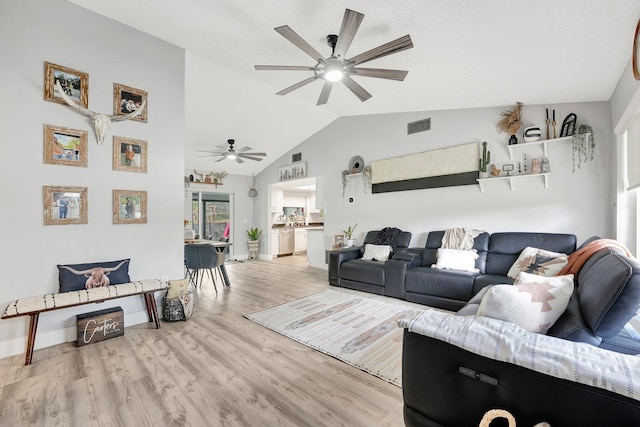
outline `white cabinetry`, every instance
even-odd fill
[[[281,189],[273,189],[271,195],[271,211],[274,213],[282,213],[283,211],[283,205],[284,197],[283,190]]]
[[[307,249],[307,230],[305,229],[296,229],[295,232],[295,252],[305,252]]]
[[[272,258],[276,258],[279,252],[279,230],[277,229],[272,229],[271,236],[271,252]]]

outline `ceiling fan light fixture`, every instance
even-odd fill
[[[234,160],[238,157],[237,156],[235,153],[228,153],[227,155],[227,159]]]
[[[334,82],[341,80],[344,74],[339,68],[333,68],[331,69],[327,69],[325,72],[324,76],[327,81]]]

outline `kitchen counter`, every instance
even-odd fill
[[[307,225],[291,225],[289,226],[283,223],[275,223],[272,225],[272,229],[276,229],[293,228],[298,229],[302,228],[307,229],[323,229],[325,224],[321,223],[310,223]]]

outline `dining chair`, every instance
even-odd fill
[[[221,276],[220,267],[224,262],[224,254],[218,253],[212,245],[206,244],[185,244],[185,265],[187,269],[187,273],[190,280],[196,290],[198,285],[201,287],[203,278],[208,272],[217,294],[217,290],[213,269],[215,269]]]

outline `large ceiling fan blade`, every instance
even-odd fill
[[[194,150],[195,152],[206,153],[209,155],[224,155],[226,154],[226,150],[225,152],[219,152],[204,150]]]
[[[247,155],[243,155],[241,156],[243,159],[247,159],[257,161],[262,161],[263,159],[259,157],[255,157]]]
[[[333,84],[333,82],[329,81],[325,81],[321,92],[318,100],[317,105],[322,105],[327,103]]]
[[[218,160],[214,161],[216,162],[220,162],[226,159],[226,156],[224,156]]]
[[[241,153],[251,150],[251,147],[245,146],[243,147],[234,151],[238,152],[236,153]]]
[[[242,163],[244,162],[238,155],[235,159],[236,162],[238,163]]]
[[[402,51],[413,47],[411,39],[409,35],[407,35],[387,43],[351,58],[347,61],[356,65]]]
[[[254,65],[255,70],[273,70],[296,71],[316,71],[320,69],[320,68],[313,66],[293,66],[271,65]]]
[[[279,27],[274,28],[277,32],[306,53],[318,62],[325,63],[326,59],[314,48],[310,45],[288,26],[284,25]]]
[[[334,51],[334,55],[344,58],[365,15],[346,8],[336,45]]]
[[[385,69],[369,68],[352,68],[353,75],[359,76],[370,77],[403,81],[408,73],[408,71],[402,70]]]
[[[267,154],[263,152],[250,152],[248,153],[242,153],[242,156],[248,156],[246,155],[253,156],[266,156]]]
[[[195,157],[197,158],[201,158],[212,157],[220,156],[220,154],[209,154],[205,155],[201,155]],[[222,155],[224,155],[223,153]]]
[[[313,76],[297,83],[280,91],[275,94],[279,95],[285,95],[303,86],[312,82],[318,78],[318,76]]]
[[[349,89],[363,102],[367,100],[373,96],[349,76],[344,76],[342,81],[348,89]]]

